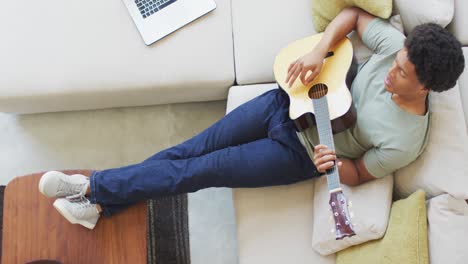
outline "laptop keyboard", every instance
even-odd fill
[[[135,0],[135,3],[139,9],[139,10],[141,14],[144,19],[163,9],[164,8],[177,1],[178,0]]]

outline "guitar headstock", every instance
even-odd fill
[[[346,198],[341,190],[340,191],[332,192],[330,195],[330,199],[329,204],[331,208],[335,225],[335,230],[336,240],[344,239],[342,238],[346,237],[350,237],[356,235],[352,227],[351,218],[348,209],[348,203]]]

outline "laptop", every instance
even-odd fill
[[[150,45],[198,18],[208,13],[216,8],[216,3],[212,0],[123,0],[141,35],[145,44]]]

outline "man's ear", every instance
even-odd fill
[[[420,83],[420,87],[419,91],[420,95],[427,95],[430,91],[431,90],[427,88],[421,84]]]

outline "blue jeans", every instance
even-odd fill
[[[199,134],[180,144],[157,153],[140,163],[124,167],[92,172],[90,178],[91,202],[101,205],[104,216],[110,216],[139,201],[177,194],[193,192],[206,188],[213,187],[248,188],[290,184],[316,177],[320,175],[297,136],[293,122],[288,116],[289,96],[281,89],[273,89],[241,105]]]

